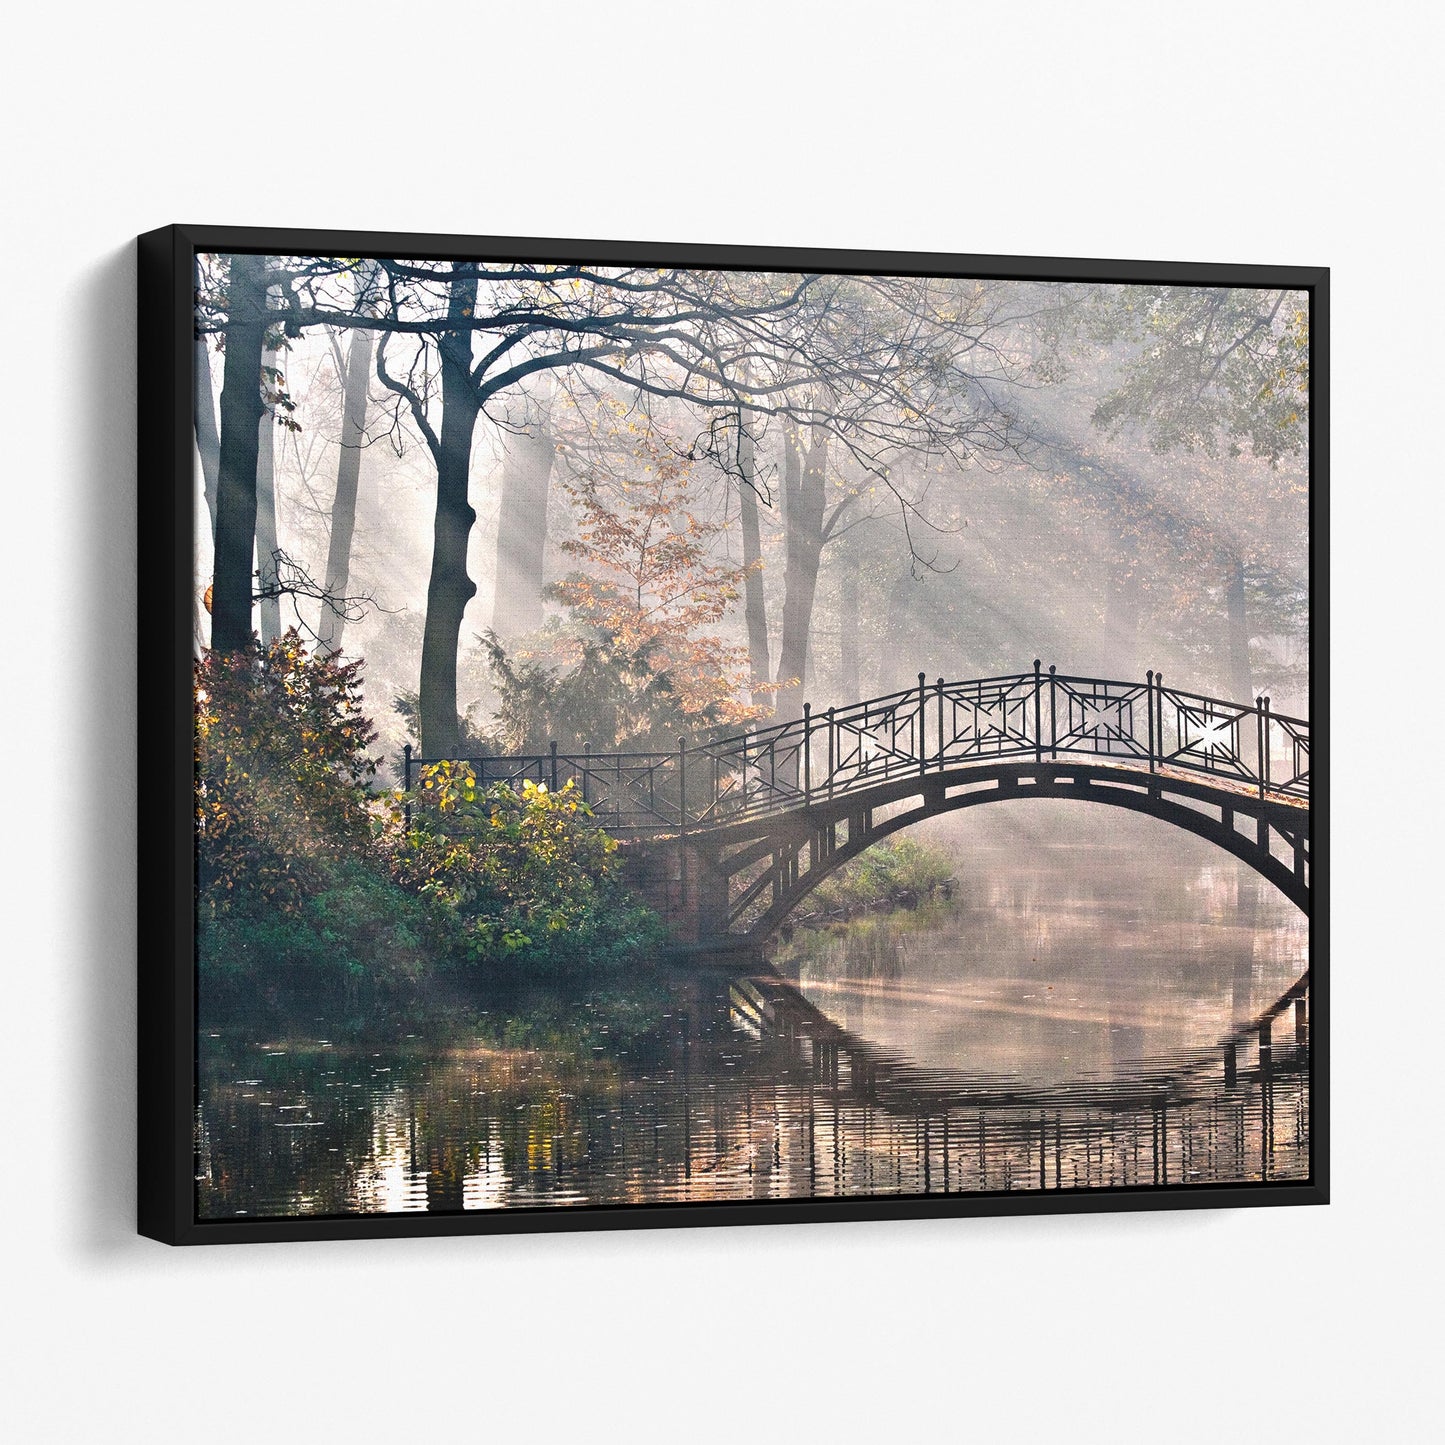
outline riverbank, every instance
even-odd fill
[[[954,855],[932,844],[907,838],[877,843],[824,880],[789,921],[789,934],[795,928],[825,928],[848,923],[860,917],[914,910],[927,901],[952,898],[956,885]]]

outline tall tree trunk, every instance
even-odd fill
[[[770,700],[767,684],[771,676],[771,667],[764,583],[761,566],[760,522],[756,486],[756,459],[753,439],[744,427],[739,441],[739,464],[742,477],[739,487],[744,575],[745,616],[748,639],[750,673],[754,683],[752,698],[754,706],[765,706]]]
[[[219,437],[217,429],[208,336],[196,339],[194,361],[194,427],[211,534],[214,539],[216,522],[219,457]]]
[[[204,499],[207,511],[207,534],[214,546],[216,523],[216,489],[219,464],[219,437],[217,431],[208,346],[205,339],[197,340],[195,351],[195,391],[194,404],[197,451],[201,468]],[[199,658],[204,651],[209,624],[200,589],[193,587],[193,651]],[[194,543],[195,564],[194,575],[200,577],[202,549]]]
[[[862,700],[860,668],[860,585],[858,549],[849,541],[845,545],[840,577],[839,619],[840,625],[840,704]]]
[[[353,538],[374,340],[373,333],[359,328],[351,330],[347,353],[336,491],[333,502],[324,589],[318,635],[322,649],[329,654],[341,651],[345,623],[344,602],[349,584],[349,567]]]
[[[808,675],[809,640],[823,538],[827,436],[822,427],[814,426],[806,456],[802,455],[796,429],[789,425],[784,432],[784,481],[786,516],[785,594],[777,680],[781,686],[795,679],[798,685],[778,694],[778,717],[787,721],[802,716],[802,686]]]
[[[216,527],[217,487],[219,464],[219,442],[210,355],[211,337],[197,336],[194,347],[193,398],[194,428],[208,522],[207,533],[213,547]],[[193,588],[193,651],[199,658],[204,651],[209,623],[199,590]],[[199,298],[201,283],[199,257],[193,259],[193,292]],[[200,576],[200,550],[197,546],[195,575]]]
[[[545,554],[550,483],[556,450],[550,426],[551,399],[549,390],[528,401],[527,431],[508,437],[503,465],[491,628],[504,640],[533,631],[542,625]]]
[[[212,608],[212,648],[219,653],[246,651],[252,638],[253,572],[257,503],[256,489],[259,427],[264,408],[261,392],[261,367],[267,323],[265,257],[239,254],[231,257],[225,368],[221,395],[214,574]]]
[[[1226,559],[1227,658],[1231,702],[1249,702],[1253,697],[1250,657],[1250,631],[1247,610],[1245,566],[1241,557],[1236,552]]]
[[[420,675],[420,741],[423,754],[432,757],[454,756],[460,749],[460,734],[457,704],[457,659],[460,629],[466,606],[477,590],[467,571],[468,542],[476,514],[468,499],[470,456],[479,403],[471,375],[471,331],[463,329],[445,332],[440,342],[443,420],[434,453],[437,469],[437,494],[432,565],[429,583]],[[449,320],[460,321],[474,312],[478,290],[478,274],[475,262],[456,262],[453,267],[448,310]]]
[[[279,548],[277,533],[274,473],[276,419],[274,406],[265,405],[259,424],[257,462],[256,574],[258,579],[260,632],[263,645],[267,647],[281,635],[280,597],[277,592],[278,574],[277,560]],[[267,389],[274,390],[278,352],[269,348],[263,351],[262,365],[267,377]]]

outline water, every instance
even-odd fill
[[[203,1030],[197,1132],[198,1199],[202,1218],[1102,1187],[1302,1179],[1309,1174],[1308,928],[1301,915],[1235,860],[1145,818],[1104,839],[1081,830],[1064,805],[1034,826],[952,834],[963,853],[954,897],[914,913],[864,920],[830,934],[801,931],[748,977],[717,968],[684,973],[642,966],[622,982],[433,998],[424,1017],[395,1021],[273,1017]]]

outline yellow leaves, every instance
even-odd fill
[[[476,778],[471,766],[464,762],[443,761],[423,767],[420,776],[422,791],[431,793],[439,809],[444,812],[454,811],[461,802],[473,802],[476,795]]]

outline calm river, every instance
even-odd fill
[[[639,968],[626,982],[434,999],[425,1017],[379,1024],[326,1016],[203,1030],[196,1144],[202,1218],[850,1195],[1168,1185],[1307,1177],[1309,1168],[1308,925],[1290,904],[1227,855],[1152,820],[1037,801],[1003,824],[944,819],[928,836],[957,855],[954,893],[917,911],[856,921],[831,932],[799,931],[748,974]]]

